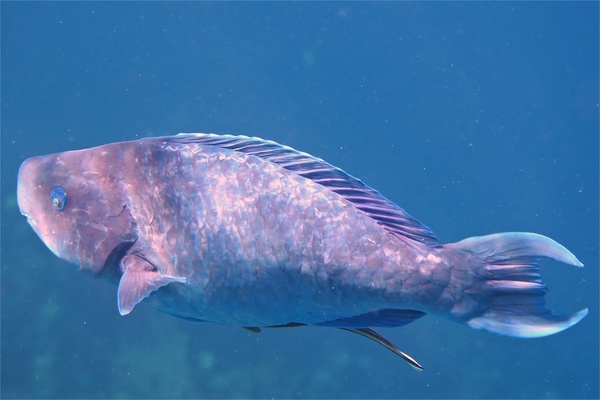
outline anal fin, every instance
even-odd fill
[[[408,324],[427,314],[419,310],[403,309],[381,309],[378,310],[349,317],[327,321],[314,325],[342,328],[357,328],[380,327],[398,327]]]
[[[278,325],[266,326],[262,328],[292,328],[297,327],[306,326],[306,324],[300,323],[293,322],[286,324],[282,325]],[[261,327],[248,327],[244,326],[243,328],[251,332],[256,333],[260,333],[261,331]]]

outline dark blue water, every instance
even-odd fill
[[[188,398],[192,397],[383,398],[599,398],[598,372],[598,2],[340,3],[78,3],[2,2],[2,204],[2,278],[1,397],[6,398]],[[540,339],[513,339],[475,330],[432,316],[384,333],[426,367],[422,373],[415,372],[396,356],[367,340],[333,329],[306,328],[270,330],[257,335],[235,327],[186,323],[140,306],[124,318],[116,310],[116,288],[78,273],[50,253],[19,214],[15,197],[17,168],[26,157],[141,137],[195,131],[254,135],[278,141],[323,158],[357,176],[430,226],[444,243],[469,236],[502,231],[531,231],[545,234],[564,244],[587,265],[582,269],[545,262],[542,276],[551,289],[547,301],[558,314],[589,307],[591,313],[579,324],[563,333]]]

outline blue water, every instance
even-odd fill
[[[231,398],[598,398],[598,242],[598,87],[598,2],[339,3],[1,2],[2,88],[1,398]],[[547,302],[557,314],[590,307],[590,314],[578,325],[561,334],[539,339],[513,339],[475,330],[432,316],[383,333],[426,367],[419,374],[388,351],[363,338],[333,329],[311,328],[268,330],[255,334],[235,327],[186,323],[139,306],[127,317],[118,316],[115,287],[80,273],[51,254],[19,214],[15,197],[17,167],[27,157],[123,140],[193,131],[248,134],[275,140],[323,158],[365,181],[431,227],[444,243],[469,236],[502,231],[531,231],[548,235],[570,248],[587,267],[580,269],[545,261],[541,272],[550,289]]]

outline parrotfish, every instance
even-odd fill
[[[205,134],[184,134],[109,144],[88,149],[30,158],[22,163],[18,177],[18,206],[36,233],[55,255],[76,265],[79,269],[117,284],[118,311],[124,316],[142,302],[160,311],[186,320],[238,325],[256,332],[265,327],[321,326],[339,328],[367,337],[391,350],[419,370],[423,367],[372,328],[402,326],[430,313],[476,328],[508,336],[531,338],[555,334],[575,325],[587,314],[587,308],[569,315],[555,316],[545,306],[546,285],[542,282],[538,262],[542,257],[581,267],[581,263],[570,251],[552,239],[535,233],[510,232],[470,238],[443,245],[429,228],[365,183],[323,160],[274,142],[245,136]]]

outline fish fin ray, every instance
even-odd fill
[[[581,267],[581,262],[567,249],[550,238],[538,234],[519,232],[509,232],[465,239],[459,242],[443,245],[449,248],[465,251],[475,254],[482,261],[481,274],[486,278],[471,288],[472,295],[482,305],[477,314],[468,316],[463,322],[474,328],[487,330],[496,333],[510,336],[531,338],[551,335],[562,331],[576,324],[587,314],[588,310],[584,309],[568,315],[556,316],[546,309],[544,297],[548,289],[541,279],[538,263],[540,258],[548,258]]]
[[[386,348],[402,358],[410,365],[414,368],[420,371],[424,369],[414,358],[407,354],[403,352],[396,346],[390,341],[380,334],[372,329],[368,328],[339,328],[339,329],[354,333],[372,340]]]
[[[242,327],[245,329],[255,333],[259,333],[261,332],[261,328],[292,328],[306,326],[306,324],[302,323],[291,322],[291,323],[280,325],[274,325],[259,327]]]
[[[323,186],[340,195],[391,233],[403,241],[407,239],[431,246],[439,244],[438,240],[431,229],[410,215],[404,210],[358,179],[335,167],[321,159],[274,142],[254,137],[209,134],[191,133],[167,137],[157,138],[168,143],[172,142],[188,144],[193,143],[218,147],[256,156],[273,163]]]
[[[427,314],[421,311],[406,309],[383,309],[345,318],[341,318],[316,324],[314,325],[342,328],[356,328],[379,327],[398,327],[408,324]]]
[[[187,278],[163,275],[153,270],[153,266],[147,261],[134,255],[127,255],[122,261],[124,272],[120,279],[117,294],[119,314],[126,315],[130,313],[136,305],[153,292],[161,287],[173,282],[185,283]]]

